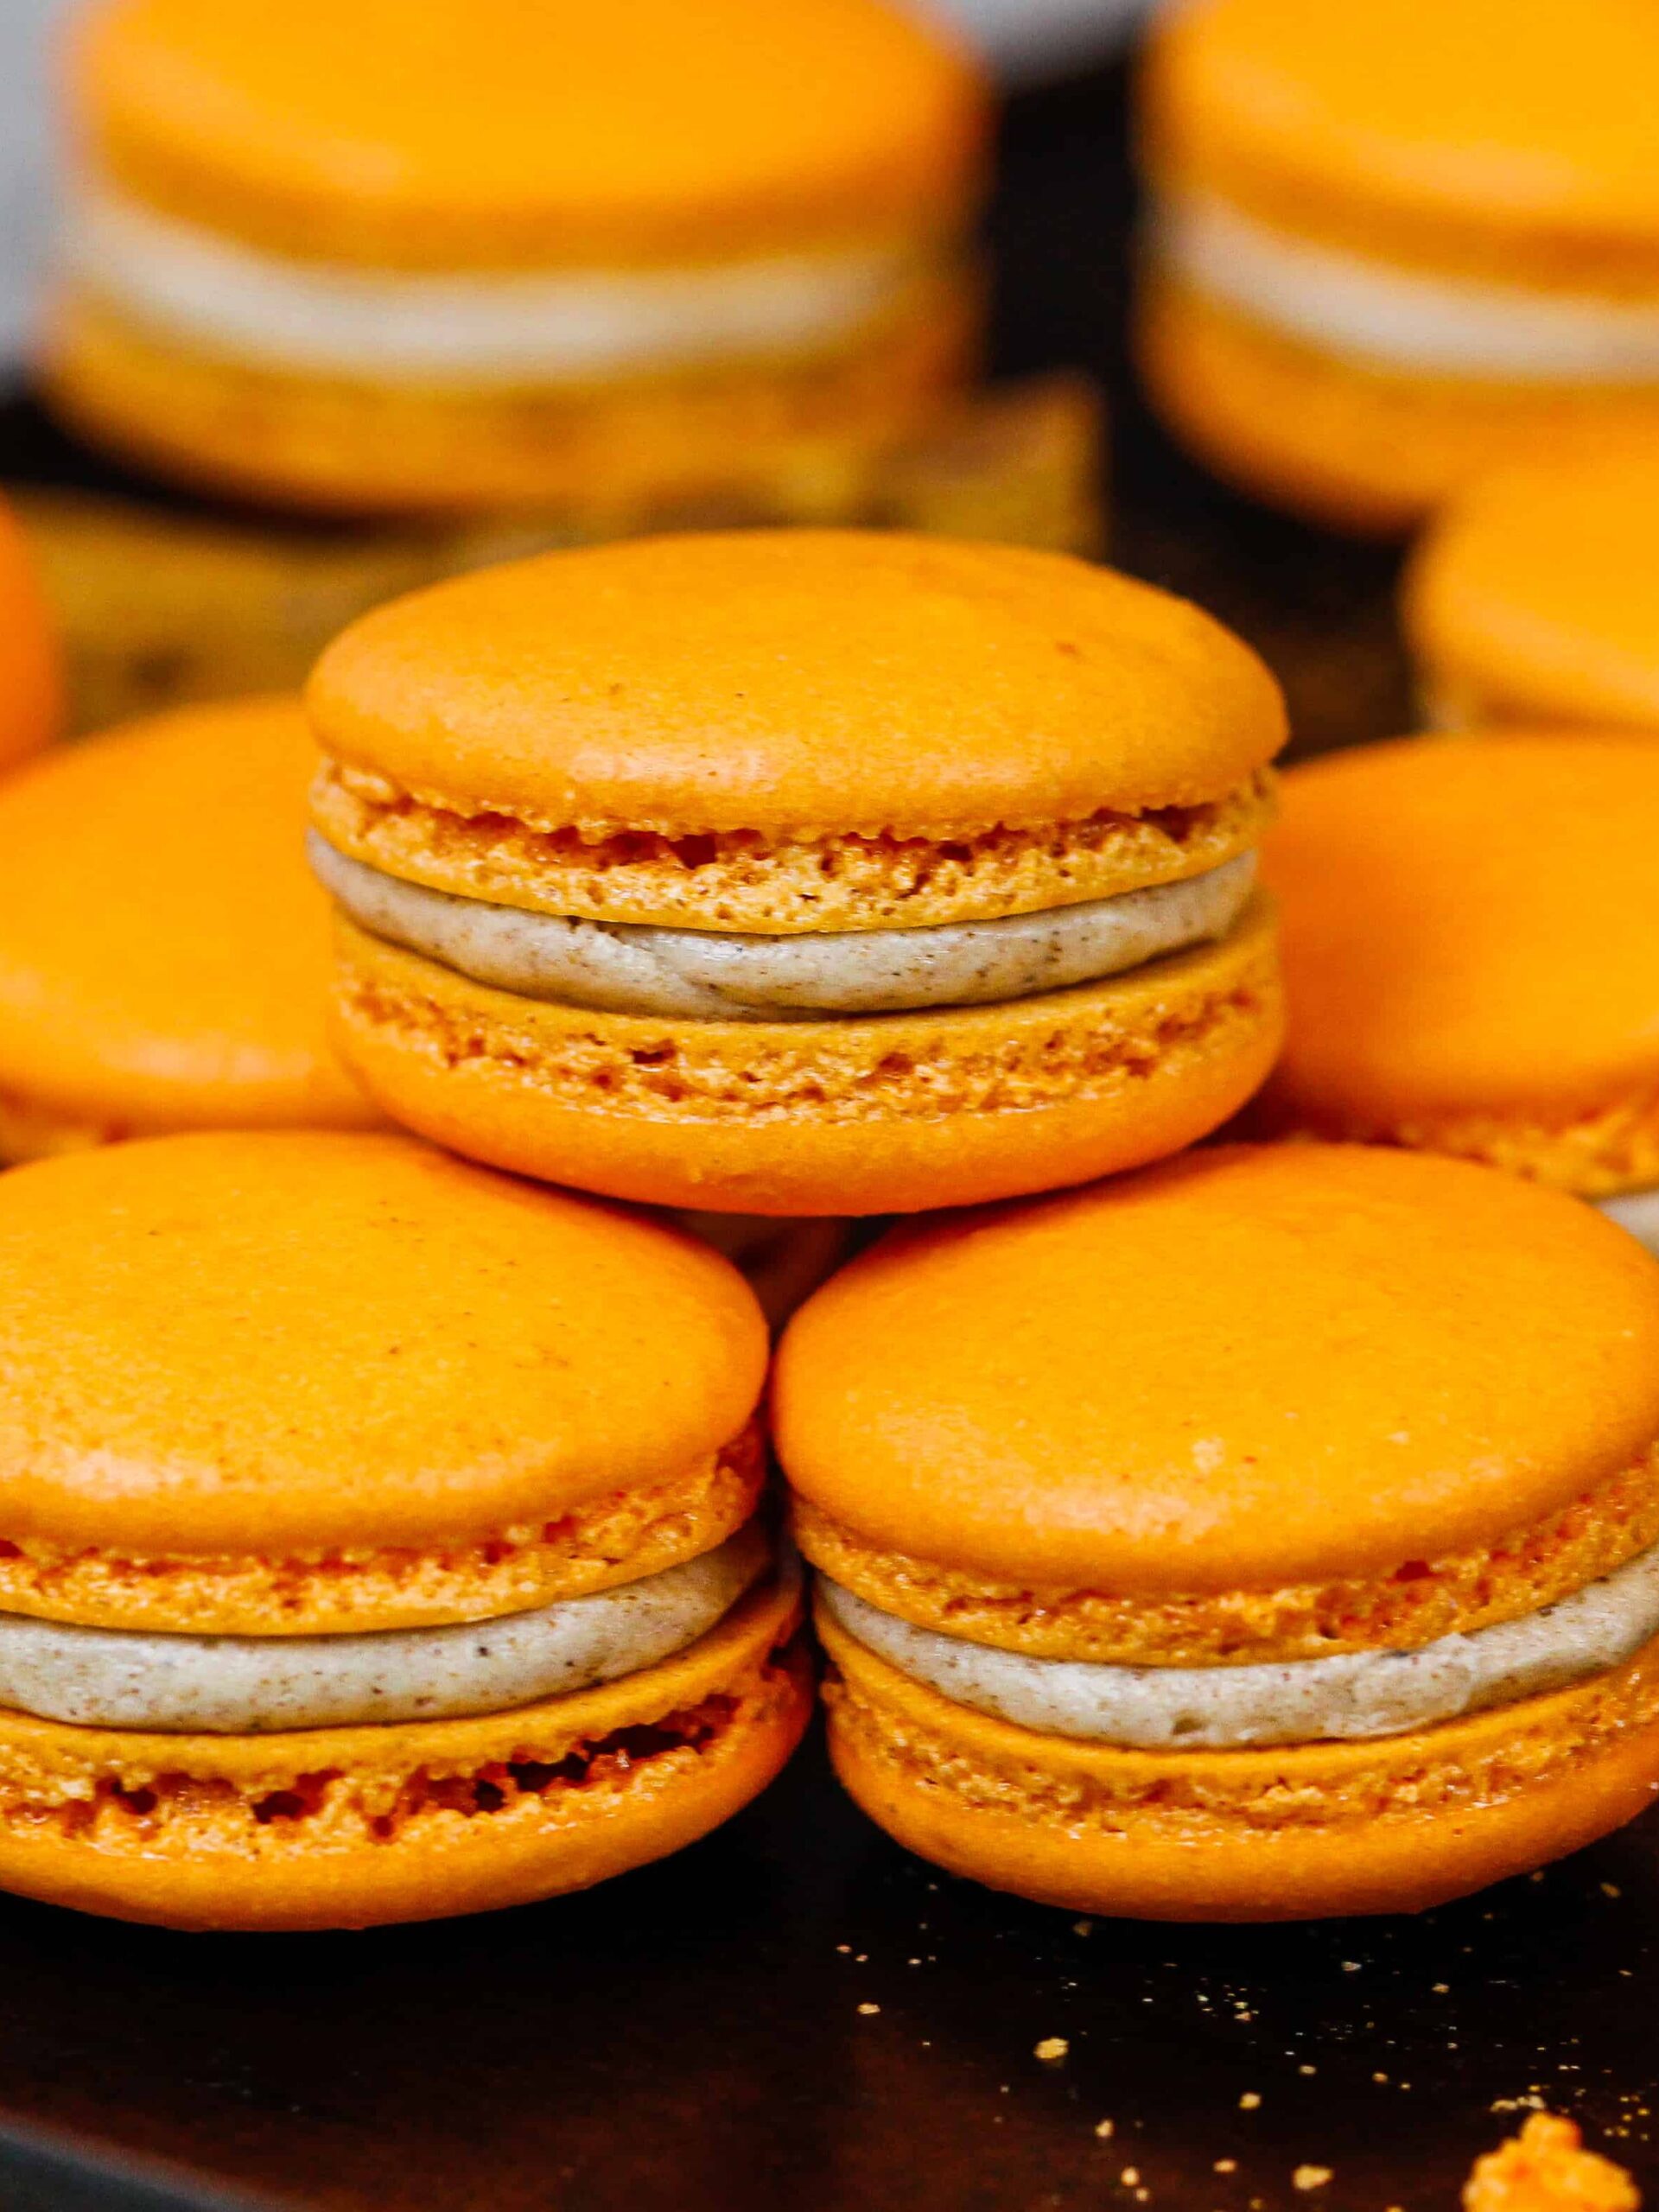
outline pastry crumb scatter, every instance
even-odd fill
[[[1639,2212],[1642,2198],[1630,2176],[1617,2164],[1584,2148],[1577,2124],[1561,2116],[1540,2112],[1529,2118],[1518,2136],[1477,2160],[1463,2194],[1464,2212]]]

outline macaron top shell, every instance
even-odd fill
[[[774,1383],[776,1440],[789,1481],[809,1502],[873,1545],[988,1579],[1145,1597],[1255,1589],[1387,1573],[1525,1528],[1641,1457],[1659,1436],[1659,1270],[1635,1243],[1580,1203],[1463,1162],[1357,1147],[1202,1149],[1146,1173],[1054,1198],[962,1216],[892,1236],[814,1295],[785,1333]]]
[[[262,698],[175,711],[50,754],[0,788],[0,1085],[73,1116],[133,1128],[279,1125],[371,1127],[379,1116],[334,1056],[325,1030],[330,957],[328,905],[303,864],[304,797],[316,752],[296,700]]]
[[[283,7],[261,0],[111,0],[85,21],[71,48],[72,94],[95,165],[149,204],[287,255],[375,266],[487,267],[724,257],[933,234],[972,192],[986,132],[987,95],[964,49],[876,0],[633,0],[610,9],[580,0],[356,0]]]
[[[1475,1113],[1552,1114],[1595,1109],[1652,1091],[1659,1068],[1659,747],[1630,735],[1521,732],[1366,747],[1301,766],[1286,778],[1282,815],[1264,847],[1265,876],[1280,897],[1291,1029],[1273,1091],[1319,1122],[1325,1112],[1381,1128],[1409,1117]]]
[[[1587,0],[1567,18],[1554,0],[1354,0],[1337,9],[1316,0],[1202,0],[1166,17],[1156,38],[1145,87],[1146,150],[1162,181],[1222,196],[1291,228],[1452,268],[1469,261],[1514,283],[1524,275],[1569,283],[1659,274],[1659,166],[1654,160],[1653,117],[1659,109],[1659,17],[1647,0]]]
[[[61,672],[46,600],[30,560],[24,536],[9,509],[0,502],[0,772],[41,747],[56,734],[61,714]]]
[[[767,1328],[753,1294],[732,1265],[695,1241],[616,1209],[500,1177],[394,1135],[296,1133],[178,1136],[78,1154],[19,1168],[0,1179],[0,1471],[5,1535],[140,1554],[327,1554],[332,1547],[424,1546],[551,1519],[588,1501],[690,1468],[741,1433],[760,1395],[767,1357]]]
[[[1467,680],[1478,698],[1522,702],[1534,716],[1659,728],[1659,456],[1645,446],[1622,442],[1586,451],[1558,451],[1510,464],[1469,483],[1437,514],[1408,572],[1404,612],[1413,645],[1450,690]]]
[[[1064,555],[883,533],[757,531],[680,536],[549,556],[477,574],[410,595],[360,618],[326,652],[311,680],[307,702],[326,752],[421,798],[470,813],[501,811],[536,825],[714,832],[918,834],[996,824],[1020,827],[1211,801],[1240,785],[1274,755],[1286,734],[1278,687],[1250,651],[1199,610],[1152,588]]]

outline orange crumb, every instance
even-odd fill
[[[1477,2161],[1463,2195],[1464,2212],[1639,2212],[1642,2197],[1629,2173],[1615,2164],[1583,2148],[1580,2128],[1571,2120],[1541,2112],[1528,2119],[1519,2135]]]

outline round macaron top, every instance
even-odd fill
[[[1217,1592],[1376,1574],[1497,1538],[1540,1519],[1638,1459],[1659,1435],[1659,1268],[1627,1236],[1580,1203],[1462,1162],[1362,1147],[1287,1146],[1203,1149],[1141,1174],[1046,1200],[960,1216],[892,1236],[813,1296],[786,1332],[773,1383],[777,1444],[789,1480],[809,1502],[874,1546],[988,1578],[1135,1595]]]
[[[1265,874],[1279,899],[1291,1032],[1273,1090],[1319,1127],[1328,1114],[1345,1126],[1389,1127],[1404,1117],[1483,1113],[1558,1115],[1651,1095],[1659,1065],[1659,747],[1631,735],[1520,732],[1365,747],[1299,767],[1286,779],[1281,816],[1264,847]]]
[[[549,556],[482,572],[411,594],[359,618],[322,656],[307,698],[324,750],[413,794],[469,812],[499,811],[537,824],[715,831],[926,833],[955,826],[1032,825],[1214,800],[1246,781],[1283,743],[1284,712],[1277,685],[1249,650],[1195,607],[1127,577],[1063,555],[872,531],[760,531],[677,536]]]
[[[1497,277],[1613,282],[1659,272],[1659,164],[1654,158],[1654,115],[1659,111],[1659,15],[1647,0],[1587,0],[1567,16],[1554,0],[1199,0],[1165,18],[1153,48],[1142,105],[1147,151],[1155,175],[1182,188],[1213,193],[1295,230],[1454,269],[1469,261]]]
[[[582,0],[346,0],[283,7],[261,0],[108,0],[82,25],[71,52],[71,97],[93,165],[124,190],[162,210],[301,259],[434,269],[696,260],[928,235],[959,216],[976,184],[986,130],[987,95],[963,50],[883,0],[632,0],[609,9]]]
[[[0,501],[0,772],[37,749],[56,734],[61,714],[61,670],[48,607],[22,531],[8,507]]]
[[[750,1416],[765,1378],[768,1331],[753,1295],[731,1263],[694,1240],[617,1209],[493,1174],[396,1135],[294,1133],[176,1136],[42,1161],[0,1177],[0,1516],[8,1538],[153,1553],[232,1555],[436,1543],[546,1521],[597,1498],[683,1473],[732,1440]]]
[[[66,1117],[139,1130],[232,1126],[372,1127],[379,1117],[333,1052],[326,1030],[332,955],[328,904],[303,862],[304,799],[316,752],[296,700],[269,697],[177,710],[50,753],[0,787],[0,1089]]]
[[[1623,442],[1587,451],[1551,453],[1509,464],[1468,484],[1437,514],[1408,571],[1403,610],[1408,632],[1434,687],[1454,701],[1463,689],[1510,717],[1659,728],[1659,452]]]

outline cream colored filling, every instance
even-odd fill
[[[769,1021],[1001,1002],[1103,978],[1227,932],[1246,904],[1255,876],[1255,855],[1247,853],[1200,875],[1046,912],[922,928],[768,937],[603,923],[501,906],[408,882],[337,852],[313,831],[308,849],[314,871],[347,912],[367,931],[430,957],[475,981],[524,996],[620,1014]]]
[[[1536,289],[1485,280],[1438,278],[1333,249],[1264,225],[1224,201],[1208,197],[1173,196],[1160,204],[1151,230],[1155,256],[1207,296],[1325,352],[1385,368],[1542,381],[1639,382],[1659,378],[1659,297],[1632,300]]]
[[[1650,1251],[1659,1257],[1659,1188],[1622,1193],[1594,1201],[1599,1210],[1625,1230]]]
[[[219,350],[304,371],[387,379],[454,377],[489,381],[553,381],[631,369],[665,368],[754,353],[800,350],[837,339],[880,312],[907,280],[913,257],[899,249],[878,248],[682,268],[514,273],[406,273],[283,259],[156,213],[106,188],[86,190],[68,212],[60,251],[67,270],[100,296],[144,320]]]
[[[1404,1651],[1379,1650],[1288,1662],[1198,1668],[1139,1667],[1044,1659],[965,1642],[900,1620],[820,1575],[821,1599],[842,1628],[904,1674],[956,1702],[1041,1732],[1141,1750],[1224,1749],[1392,1736],[1554,1690],[1622,1664],[1659,1633],[1659,1547],[1655,1547],[1605,1579],[1535,1614]]]
[[[751,1527],[714,1551],[633,1583],[505,1618],[448,1627],[305,1637],[192,1637],[89,1628],[14,1615],[0,1615],[0,1706],[69,1724],[143,1731],[248,1734],[487,1714],[585,1689],[652,1667],[693,1644],[721,1620],[766,1566],[765,1540]]]

